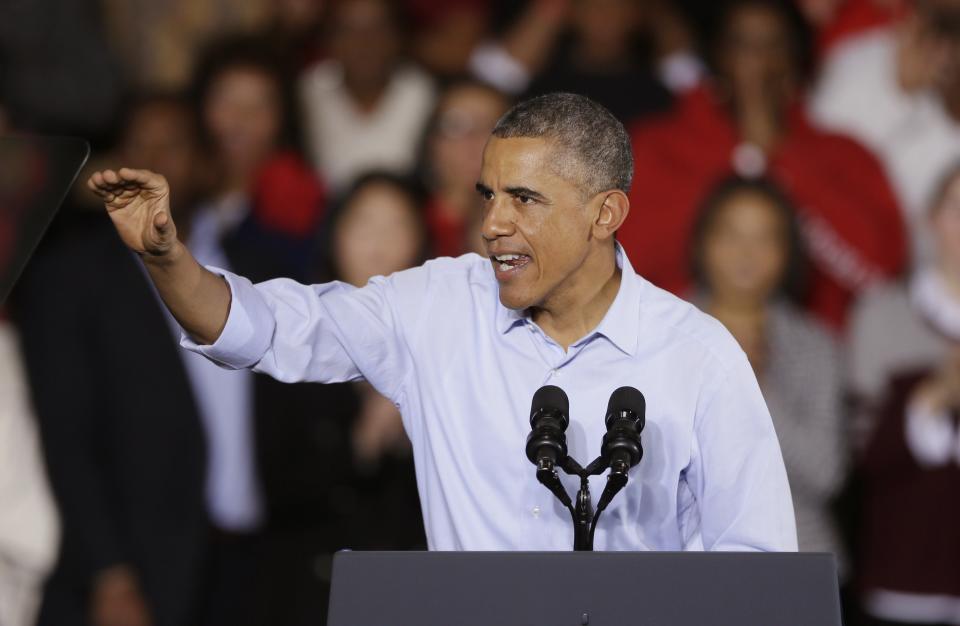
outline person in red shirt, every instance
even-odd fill
[[[617,235],[639,272],[663,288],[682,294],[690,288],[690,268],[686,262],[696,208],[709,188],[732,173],[748,178],[765,175],[780,185],[799,207],[802,229],[813,265],[808,307],[835,329],[842,328],[850,300],[865,287],[899,271],[907,258],[904,231],[897,203],[876,159],[852,139],[818,130],[809,123],[803,107],[802,86],[810,60],[807,29],[796,8],[788,1],[734,0],[726,9],[713,50],[716,77],[685,95],[672,112],[634,126],[631,132],[635,162],[635,175],[631,195],[632,215]]]

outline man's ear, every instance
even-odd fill
[[[597,238],[604,239],[612,237],[616,231],[620,228],[628,216],[630,207],[629,199],[625,193],[619,190],[601,192],[596,199],[600,204],[595,221],[593,225],[594,234]]]

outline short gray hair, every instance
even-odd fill
[[[543,95],[518,103],[500,118],[492,132],[493,136],[500,138],[534,138],[541,137],[554,141],[565,154],[557,160],[558,174],[569,180],[578,181],[588,195],[614,189],[629,192],[633,174],[633,159],[629,137],[622,123],[603,106],[582,95],[561,92]]]

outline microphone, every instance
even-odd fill
[[[526,454],[529,460],[541,469],[552,470],[554,466],[562,464],[567,456],[567,448],[565,431],[569,423],[569,401],[565,392],[557,386],[545,385],[537,390],[533,397],[530,416],[531,431],[526,441]]]
[[[602,440],[601,455],[606,465],[610,467],[612,474],[625,476],[630,468],[639,463],[643,455],[640,434],[645,425],[645,399],[642,393],[629,385],[615,389],[610,398],[605,419],[607,431]]]
[[[645,398],[638,389],[628,386],[617,388],[611,395],[605,418],[607,432],[602,439],[601,458],[606,466],[611,468],[606,485],[599,499],[596,514],[590,528],[589,542],[591,546],[600,515],[610,503],[615,496],[627,483],[629,469],[640,462],[643,455],[640,434],[645,425]]]

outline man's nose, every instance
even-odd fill
[[[491,241],[498,238],[512,235],[515,227],[512,210],[501,200],[494,200],[489,206],[483,217],[481,232],[484,239]]]

